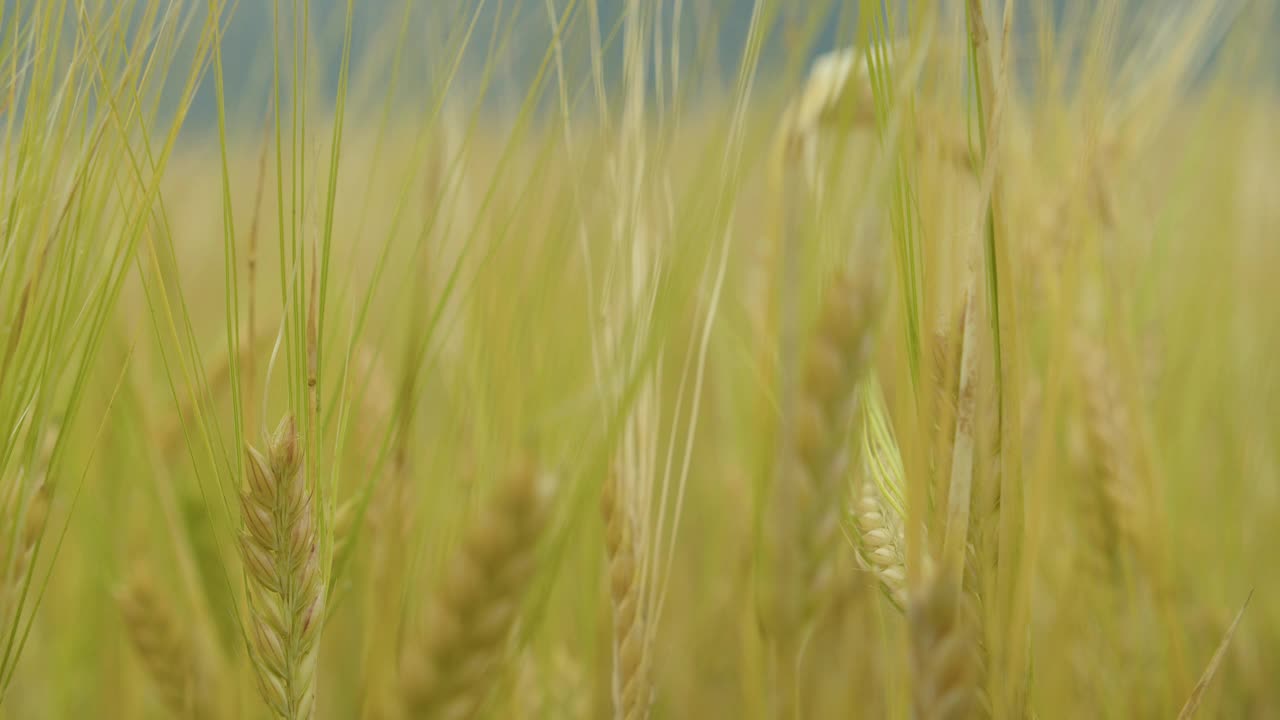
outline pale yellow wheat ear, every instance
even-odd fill
[[[787,509],[796,528],[790,540],[797,544],[798,556],[793,560],[797,576],[788,580],[801,597],[795,623],[806,623],[818,610],[817,603],[829,594],[835,560],[832,553],[839,544],[843,480],[851,462],[850,433],[857,403],[857,388],[870,366],[879,301],[875,286],[864,278],[839,275],[828,288],[801,378],[785,459],[787,476],[781,479],[784,494],[792,499]]]
[[[316,655],[324,611],[325,584],[320,563],[312,496],[307,486],[296,425],[292,416],[286,416],[272,437],[266,458],[252,447],[247,447],[248,480],[240,498],[244,530],[240,545],[245,567],[249,627],[246,632],[262,697],[277,716],[289,720],[308,720],[314,716]]]
[[[196,645],[189,618],[185,623],[146,572],[138,569],[114,593],[124,623],[126,635],[160,699],[174,717],[203,719],[217,717],[215,689],[212,685],[211,666]]]
[[[762,593],[763,619],[769,626],[777,670],[777,713],[790,716],[800,712],[803,678],[799,671],[809,639],[815,635],[816,625],[825,619],[844,582],[841,534],[841,520],[845,497],[845,479],[852,453],[850,439],[857,402],[857,387],[870,368],[880,301],[879,289],[866,274],[839,273],[827,288],[795,388],[784,378],[783,385],[794,397],[784,401],[778,438],[779,446],[769,514],[770,551],[773,577]]]
[[[6,614],[17,612],[26,578],[31,569],[36,546],[43,531],[49,512],[50,496],[48,485],[39,477],[31,490],[29,500],[24,508],[20,497],[21,485],[16,482],[4,510],[6,515],[4,524],[5,536],[0,538],[0,567],[8,566],[3,578],[3,604]],[[14,541],[11,547],[8,542],[10,535]]]
[[[493,686],[523,601],[536,569],[537,545],[547,519],[548,501],[533,469],[523,468],[509,476],[490,499],[465,534],[450,561],[440,584],[430,596],[421,633],[404,644],[400,665],[399,702],[406,718],[462,719],[476,716]]]
[[[905,608],[907,599],[906,544],[905,535],[905,477],[902,459],[891,429],[879,384],[871,381],[863,393],[864,422],[861,482],[856,486],[850,517],[857,557],[860,566],[873,574],[885,595],[900,609]]]
[[[977,662],[971,627],[966,623],[960,586],[951,579],[948,573],[928,573],[919,592],[910,597],[907,609],[907,616],[910,638],[914,715],[917,720],[962,720],[972,715],[977,697]]]
[[[605,483],[602,495],[601,508],[604,521],[610,598],[613,616],[613,661],[612,688],[614,715],[618,720],[634,720],[647,717],[652,690],[650,674],[650,653],[646,642],[647,626],[646,610],[641,589],[641,566],[637,559],[637,537],[636,518],[625,503],[620,501],[617,476],[613,473]]]
[[[36,548],[43,533],[49,515],[52,492],[47,474],[48,466],[58,435],[56,427],[45,430],[36,464],[31,473],[22,470],[9,482],[0,501],[0,619],[16,628],[17,618],[27,603],[23,597],[35,557]]]
[[[1076,349],[1081,378],[1085,428],[1096,531],[1101,535],[1093,538],[1094,552],[1108,558],[1113,565],[1126,551],[1142,555],[1147,549],[1148,518],[1145,488],[1138,470],[1133,419],[1122,395],[1104,347],[1095,340],[1082,335],[1076,338]]]
[[[910,82],[920,70],[911,66],[923,63],[930,48],[924,47],[918,58],[911,62],[906,41],[900,40],[892,43],[874,45],[867,49],[850,47],[836,49],[815,58],[801,89],[783,111],[781,123],[775,134],[776,161],[788,159],[803,168],[805,182],[820,191],[818,147],[820,135],[825,131],[847,131],[857,128],[874,128],[876,121],[876,98],[872,70],[868,62],[868,54],[873,57],[880,74],[900,63],[906,66],[904,75]],[[929,143],[937,146],[943,157],[960,166],[969,164],[969,152],[962,137],[946,127],[945,119],[939,114],[931,114],[917,131],[916,142],[921,145]],[[925,33],[926,38],[931,39],[931,33]]]
[[[817,143],[820,132],[827,127],[870,126],[874,121],[874,96],[870,74],[864,56],[852,47],[829,52],[815,59],[800,91],[784,111],[776,137],[777,151],[798,162],[804,170],[804,180],[813,187],[818,181]]]

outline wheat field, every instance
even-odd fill
[[[829,0],[336,0],[27,0],[0,4],[0,717],[9,718],[391,719],[1280,718],[1280,371],[1280,105],[1275,0],[844,2]]]

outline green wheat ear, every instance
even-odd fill
[[[286,416],[273,436],[266,458],[252,447],[246,447],[248,481],[241,495],[243,530],[240,547],[246,570],[246,588],[251,626],[248,633],[258,682],[263,698],[278,717],[288,720],[307,720],[314,715],[316,655],[324,613],[324,589],[311,494],[307,487],[294,417]]]

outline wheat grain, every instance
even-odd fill
[[[862,459],[863,479],[856,491],[851,516],[856,553],[860,566],[874,575],[885,595],[900,609],[905,608],[907,575],[906,566],[904,472],[901,455],[891,430],[878,384],[872,382],[862,394],[864,417]]]
[[[886,595],[900,608],[905,604],[906,576],[904,547],[906,543],[900,527],[890,523],[878,492],[873,484],[863,483],[861,496],[855,507],[854,522],[858,531],[859,543],[858,557],[860,564],[875,575]]]

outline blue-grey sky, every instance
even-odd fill
[[[459,39],[473,16],[477,22],[468,46],[468,60],[459,76],[464,93],[477,93],[486,66],[495,71],[487,96],[496,102],[519,103],[546,51],[551,32],[546,0],[408,0],[412,12],[404,16],[405,0],[356,0],[353,33],[354,77],[361,88],[383,87],[387,79],[386,55],[402,28],[408,41],[398,96],[432,96],[432,83],[443,77],[442,65],[456,54]],[[232,119],[248,122],[264,113],[269,91],[273,42],[273,0],[241,0],[224,37],[223,67]],[[755,0],[683,0],[681,60],[689,89],[696,89],[694,78],[730,80],[739,62]],[[778,68],[789,25],[813,22],[821,29],[809,52],[820,52],[853,39],[855,30],[846,19],[856,14],[856,3],[843,0],[783,0],[784,13],[770,33],[763,66]],[[345,0],[310,0],[310,19],[313,97],[320,103],[331,102],[344,24]],[[571,86],[582,87],[587,81],[588,33],[585,13],[578,19],[566,41],[566,64]],[[189,68],[190,56],[208,4],[176,0],[177,6],[191,8],[194,20],[183,45],[187,52],[174,68],[175,75]],[[201,85],[191,116],[194,126],[209,125],[215,114],[212,76]],[[601,34],[606,36],[616,27],[626,0],[599,0]],[[664,61],[669,63],[673,0],[645,0],[645,5],[664,8]],[[291,52],[290,13],[295,0],[280,0],[283,53]],[[4,0],[3,37],[7,40],[15,19],[16,0]],[[1154,0],[1128,4],[1135,9],[1159,5],[1166,10],[1197,0]],[[610,75],[616,76],[621,45],[619,36],[609,52]],[[826,18],[812,18],[813,8],[836,6]],[[29,0],[22,3],[24,14],[47,4]],[[1053,0],[1057,14],[1065,14],[1068,0]],[[549,0],[556,9],[563,10],[571,0]],[[74,14],[68,13],[68,36],[74,24]],[[1077,10],[1097,3],[1081,0]],[[102,0],[105,9],[123,6]],[[580,11],[588,5],[584,0],[576,0]]]

